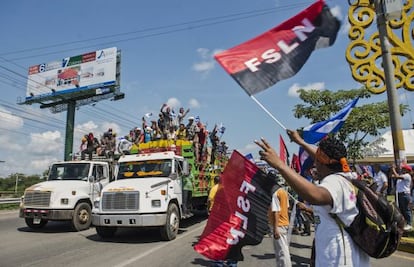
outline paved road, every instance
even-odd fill
[[[169,242],[160,242],[158,231],[152,229],[143,231],[134,229],[123,230],[115,237],[106,241],[100,239],[93,228],[82,232],[73,232],[69,223],[50,223],[40,231],[34,231],[26,227],[23,219],[17,217],[17,211],[11,212],[0,212],[0,235],[2,239],[0,246],[0,267],[31,266],[88,266],[115,266],[119,267],[126,266],[161,267],[189,266],[210,266],[211,262],[193,250],[192,245],[196,242],[204,227],[206,222],[205,218],[201,217],[191,219],[182,224],[179,235],[176,240]],[[245,259],[239,266],[253,266],[258,267],[275,266],[272,245],[270,238],[265,238],[259,246],[244,247],[243,252]],[[305,237],[293,235],[291,245],[291,250],[293,266],[308,266],[308,261],[312,237]],[[393,266],[414,266],[414,256],[408,253],[398,252],[388,258],[381,260],[373,260],[372,267]]]

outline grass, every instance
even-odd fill
[[[19,204],[17,203],[15,204],[0,204],[0,210],[17,210],[19,208]]]

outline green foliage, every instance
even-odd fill
[[[9,193],[15,192],[16,188],[16,178],[17,180],[17,190],[18,194],[14,197],[19,197],[23,193],[26,188],[32,185],[40,182],[43,181],[39,175],[31,175],[27,176],[23,174],[19,173],[9,175],[7,178],[4,178],[0,179],[0,191],[3,192],[11,192]]]
[[[331,117],[344,107],[347,103],[359,96],[360,99],[343,126],[336,136],[348,146],[348,158],[354,160],[361,158],[363,150],[369,143],[366,139],[367,136],[380,136],[380,130],[390,126],[389,107],[387,101],[367,104],[361,104],[361,100],[370,98],[373,95],[365,88],[360,89],[340,90],[335,92],[327,90],[311,90],[307,91],[303,89],[299,89],[299,97],[306,103],[296,105],[294,111],[294,116],[297,118],[305,117],[311,120],[310,124],[326,120]],[[402,116],[409,110],[407,105],[400,105],[400,112]]]

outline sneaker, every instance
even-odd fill
[[[412,228],[412,226],[407,224],[408,225],[404,226],[404,231],[410,231]]]

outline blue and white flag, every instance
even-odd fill
[[[222,123],[221,123],[219,127],[218,131],[222,136],[224,133],[226,128],[225,127]]]
[[[252,153],[249,153],[244,156],[244,157],[250,161],[254,163],[255,163]]]
[[[303,176],[305,176],[307,170],[313,167],[314,161],[309,155],[303,148],[304,147],[300,147],[299,149],[298,158],[299,156],[300,170],[301,168],[300,173]]]
[[[348,104],[335,115],[329,119],[325,121],[319,122],[306,127],[303,130],[303,138],[306,142],[310,144],[314,144],[318,142],[330,133],[334,133],[338,131],[342,127],[346,120],[349,115],[359,99],[358,97]]]

